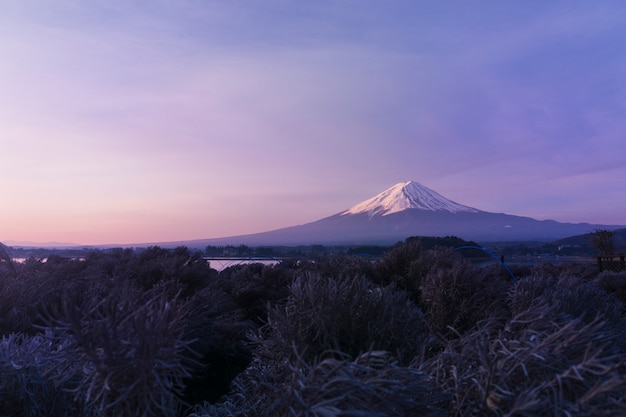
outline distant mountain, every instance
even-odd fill
[[[432,190],[414,181],[406,181],[408,182],[399,183],[377,195],[339,214],[343,215],[356,214],[366,214],[370,217],[381,215],[383,216],[404,211],[408,209],[414,209],[430,211],[442,211],[454,213],[463,212],[467,212],[478,213],[480,210],[457,203],[444,197]]]
[[[397,184],[377,195],[337,214],[309,223],[256,234],[181,242],[176,243],[196,247],[211,245],[234,245],[245,244],[250,246],[279,245],[306,245],[313,244],[336,245],[371,244],[392,244],[411,236],[444,236],[453,235],[468,240],[482,242],[531,240],[548,241],[591,232],[597,229],[615,230],[626,226],[582,223],[562,223],[552,220],[537,220],[532,218],[484,211],[457,203],[414,181],[408,181]]]
[[[585,249],[589,248],[590,251],[597,252],[597,249],[593,248],[592,237],[591,232],[583,234],[571,236],[553,241],[552,244],[564,247],[577,247]],[[613,242],[616,253],[622,253],[626,252],[626,228],[622,228],[620,229],[613,229]]]
[[[77,244],[64,242],[42,242],[20,241],[8,241],[4,242],[7,246],[16,247],[39,248],[72,248],[82,246]]]

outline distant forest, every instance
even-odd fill
[[[454,249],[476,243],[449,238],[411,238],[390,247],[333,248],[318,246],[290,248],[210,247],[198,252],[185,247],[167,249],[155,246],[141,249],[79,250],[60,254],[0,248],[0,416],[185,416],[189,417],[230,416],[530,416],[626,416],[626,271],[600,271],[592,264],[505,265],[484,253]],[[255,264],[233,266],[216,272],[204,258],[229,254],[236,256],[278,256],[285,260],[274,266]],[[478,255],[491,261],[476,262]]]
[[[407,239],[418,239],[422,242],[422,246],[428,249],[436,246],[455,247],[466,245],[485,246],[495,254],[505,256],[508,260],[513,257],[550,255],[551,256],[569,256],[594,257],[599,254],[598,249],[593,240],[593,233],[549,242],[524,241],[516,242],[492,242],[485,244],[469,242],[455,236],[439,237],[412,237]],[[243,244],[239,245],[210,246],[200,249],[191,249],[195,251],[200,250],[203,256],[212,257],[254,257],[312,259],[319,256],[344,254],[349,255],[380,256],[392,249],[394,245],[386,246],[372,245],[332,246],[317,245],[295,246],[249,246]],[[25,259],[31,257],[42,259],[51,254],[63,257],[76,258],[84,257],[91,251],[111,252],[120,250],[120,248],[96,249],[89,247],[79,247],[62,249],[27,247],[5,247],[6,252],[13,258]],[[614,248],[618,253],[626,254],[626,229],[621,229],[612,233]],[[139,252],[147,248],[138,246],[134,251]]]

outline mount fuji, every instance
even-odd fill
[[[364,201],[341,213],[339,215],[361,214],[366,213],[370,218],[379,215],[388,215],[410,209],[414,209],[430,211],[444,211],[453,213],[462,212],[468,212],[479,213],[477,209],[459,204],[446,198],[434,191],[414,181],[407,181],[393,186],[372,198]]]
[[[245,244],[251,246],[274,245],[305,245],[316,244],[333,245],[378,244],[383,245],[392,244],[412,236],[445,236],[452,235],[468,240],[483,242],[532,240],[547,241],[591,232],[598,229],[615,230],[626,226],[582,223],[562,223],[552,220],[537,220],[532,218],[484,211],[455,202],[414,181],[405,181],[397,184],[377,195],[337,214],[309,223],[256,234],[184,242],[192,246]]]

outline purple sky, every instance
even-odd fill
[[[346,1],[74,0],[7,0],[0,3],[0,241],[72,242],[84,244],[152,242],[214,237],[257,232],[314,221],[349,208],[400,181],[415,180],[460,203],[483,210],[572,222],[626,224],[626,1],[604,1]]]

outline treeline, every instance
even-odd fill
[[[314,259],[319,256],[343,254],[354,255],[380,256],[391,249],[394,245],[364,245],[330,246],[318,244],[295,246],[258,246],[252,247],[241,243],[241,245],[225,245],[219,246],[209,245],[201,249],[195,249],[194,251],[200,250],[205,257],[256,257]],[[69,258],[84,258],[92,251],[108,253],[123,250],[120,248],[95,249],[87,247],[63,248],[6,247],[0,243],[0,247],[12,258],[22,259],[31,258],[44,259],[51,255]],[[469,242],[454,236],[444,237],[413,237],[408,239],[419,239],[425,248],[431,248],[436,246],[455,247],[465,245],[476,245],[476,242]],[[147,249],[143,247],[127,248],[137,253]]]
[[[626,273],[602,272],[579,265],[511,266],[512,276],[496,262],[480,268],[451,248],[411,238],[374,258],[342,253],[270,266],[258,264],[234,266],[217,273],[204,260],[205,253],[187,248],[91,251],[82,260],[49,255],[46,261],[32,257],[22,263],[0,262],[0,416],[349,416],[459,416],[508,415],[531,416],[626,416],[626,349],[624,309],[626,298]]]
[[[336,253],[344,250],[346,248],[336,247],[328,247],[321,245],[314,245],[290,247],[291,246],[268,246],[252,247],[243,245],[207,246],[204,250],[205,256],[242,257],[291,257],[318,256],[330,253]]]

